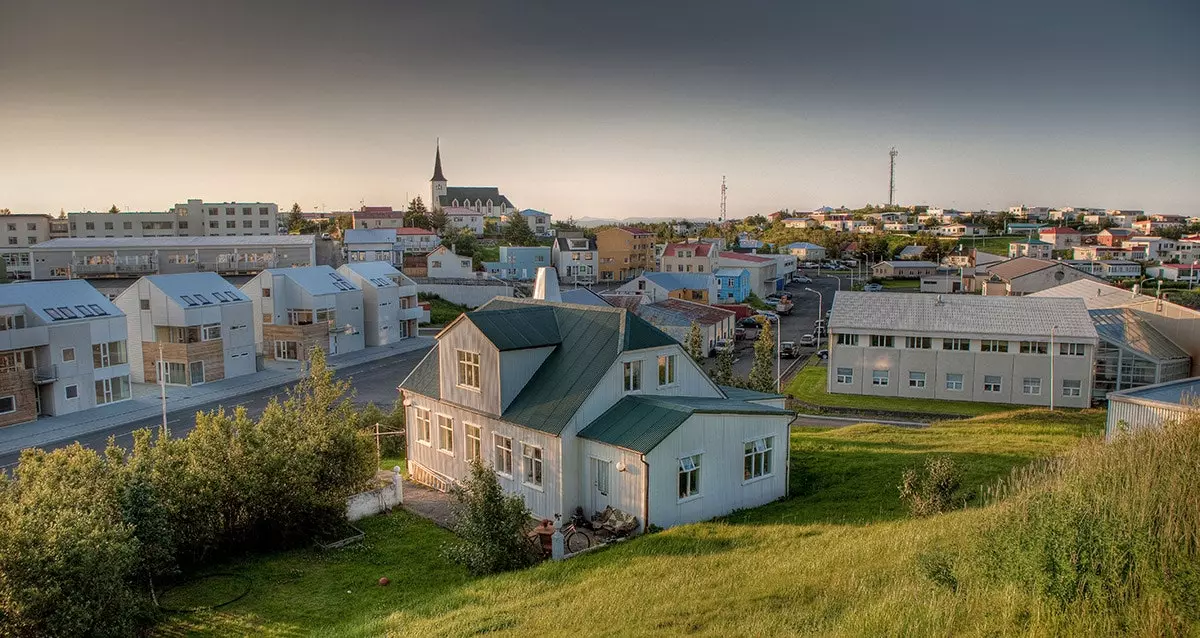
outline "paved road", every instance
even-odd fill
[[[337,370],[334,376],[339,379],[349,379],[355,392],[354,403],[361,405],[372,403],[388,409],[398,397],[396,387],[425,355],[429,349],[422,349],[391,357]],[[284,395],[285,387],[276,387],[246,394],[238,397],[206,404],[197,407],[168,412],[168,428],[173,436],[183,436],[194,427],[195,412],[212,410],[222,406],[229,408],[244,406],[252,417],[257,417],[266,406],[272,397]],[[160,423],[157,419],[119,426],[87,435],[78,439],[84,446],[102,450],[110,436],[115,436],[118,444],[129,445],[132,431],[148,427],[157,427]],[[0,468],[8,468],[15,465],[19,457],[18,453],[0,455]],[[46,447],[53,448],[69,445],[74,440],[68,440]]]

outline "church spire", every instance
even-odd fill
[[[446,182],[442,169],[440,155],[440,138],[438,141],[435,159],[434,173],[431,182]]]

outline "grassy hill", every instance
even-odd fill
[[[577,631],[590,636],[665,634],[738,635],[1110,635],[1123,632],[1152,634],[1180,626],[1158,599],[1118,614],[1076,603],[1052,602],[1036,588],[998,574],[979,543],[1013,517],[1008,501],[983,507],[983,490],[1018,466],[1083,445],[1101,432],[1103,413],[1027,410],[910,430],[867,424],[835,430],[802,429],[792,435],[791,498],[710,523],[681,526],[561,563],[493,577],[473,578],[440,558],[439,549],[449,533],[404,512],[364,521],[367,543],[335,552],[295,551],[219,568],[249,577],[253,584],[248,596],[220,610],[170,617],[156,628],[159,635],[226,634],[351,636],[517,634]],[[966,509],[923,519],[909,519],[897,496],[901,472],[931,455],[950,456],[965,468],[964,491],[975,496]],[[173,594],[176,603],[209,593],[200,588]],[[381,575],[392,579],[388,588],[375,585]]]

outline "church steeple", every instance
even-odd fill
[[[433,176],[430,182],[445,182],[447,181],[443,174],[440,156],[440,140],[438,141],[437,150],[435,156],[435,163]]]
[[[431,193],[430,210],[438,209],[442,207],[442,200],[447,194],[447,181],[443,174],[440,155],[440,140],[439,138],[435,158],[434,173],[431,182]]]

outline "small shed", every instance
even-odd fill
[[[1186,418],[1200,416],[1200,376],[1192,378],[1156,384],[1110,394],[1106,430],[1106,437],[1110,440],[1122,431],[1132,432],[1145,429],[1162,427],[1166,423],[1181,421]]]

